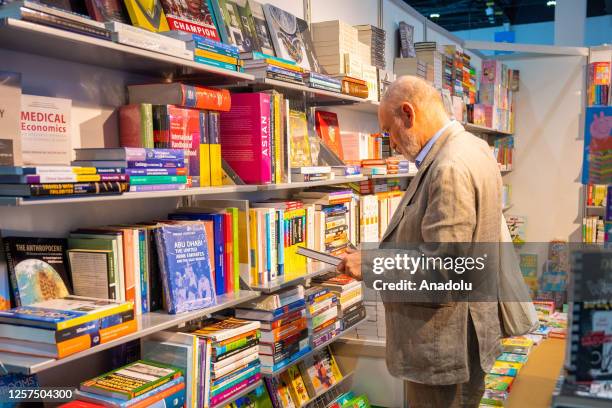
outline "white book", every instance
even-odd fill
[[[0,71],[0,129],[2,129],[0,136],[0,166],[22,166],[20,126],[20,115],[22,91],[21,90],[21,74],[12,72]]]
[[[72,101],[68,99],[23,94],[21,98],[21,148],[23,165],[69,165],[72,159],[72,146],[71,115]]]
[[[252,354],[258,354],[258,344],[248,348],[236,354],[226,358],[220,361],[212,363],[212,371],[216,372],[236,362],[241,360],[250,358]]]
[[[217,370],[213,370],[213,375],[214,379],[219,378],[233,371],[249,364],[250,363],[259,359],[259,355],[257,351],[257,346],[256,351],[241,359],[229,364],[224,367]]]

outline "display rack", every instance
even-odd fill
[[[248,394],[252,391],[263,385],[263,381],[259,380],[234,395],[219,403],[215,405],[211,405],[210,408],[221,408],[225,407],[232,402]]]

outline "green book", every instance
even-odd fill
[[[145,185],[168,184],[187,184],[187,176],[180,176],[172,175],[162,176],[155,175],[151,176],[130,176],[130,185]]]
[[[80,390],[111,398],[115,398],[127,401],[143,394],[168,382],[183,375],[180,369],[172,366],[160,363],[142,360],[140,360],[109,372],[80,384]]]

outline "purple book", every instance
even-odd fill
[[[154,184],[152,185],[131,185],[129,191],[130,192],[147,192],[162,191],[183,190],[186,188],[186,184]]]

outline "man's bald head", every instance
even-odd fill
[[[440,92],[424,80],[415,76],[406,75],[400,77],[387,88],[381,100],[381,106],[384,105],[395,113],[399,113],[398,109],[401,109],[402,102],[407,102],[414,106],[416,112],[430,112],[434,113],[445,112]]]
[[[383,132],[389,133],[392,147],[397,150],[410,160],[414,160],[418,153],[432,136],[448,122],[449,118],[442,101],[439,91],[425,81],[414,76],[402,76],[392,83],[387,89],[381,101],[378,113],[380,125]]]

